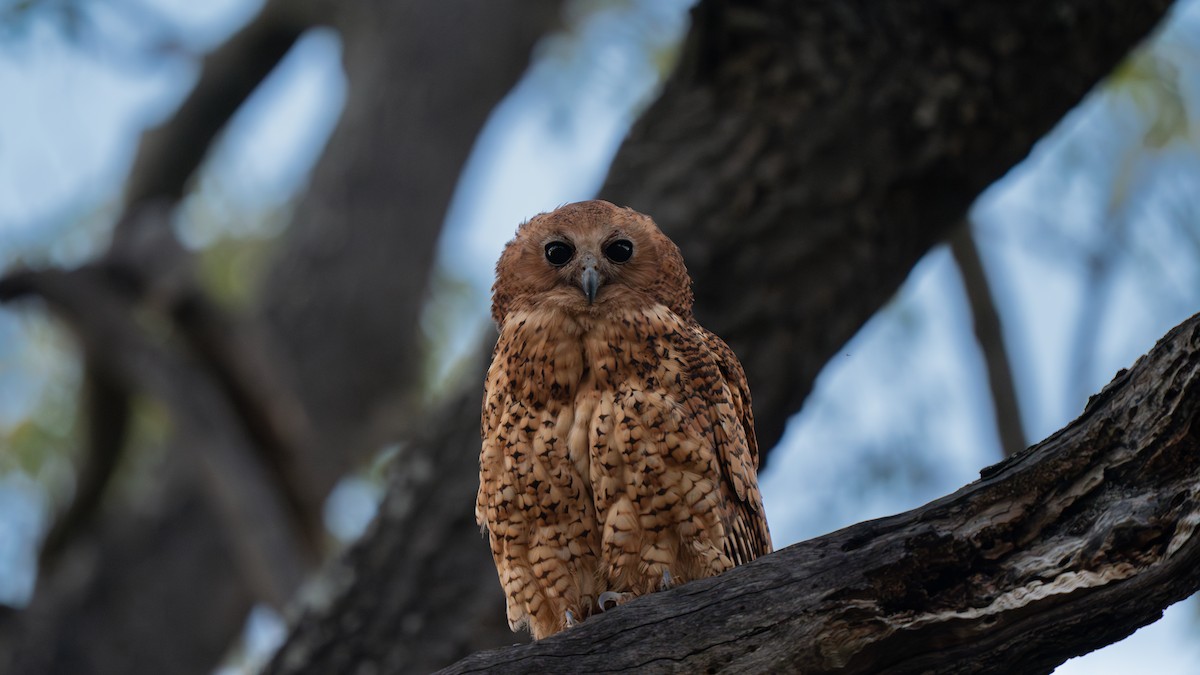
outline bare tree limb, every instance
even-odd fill
[[[213,141],[245,99],[273,69],[313,20],[312,2],[269,2],[254,20],[206,58],[199,82],[169,122],[144,134],[126,189],[125,206],[104,261],[111,273],[96,280],[107,284],[114,276],[125,290],[150,296],[164,306],[216,377],[255,441],[249,448],[262,456],[277,477],[276,484],[304,536],[310,561],[321,545],[320,496],[311,486],[315,482],[301,470],[294,449],[309,437],[305,417],[287,388],[279,385],[278,365],[271,361],[255,329],[230,320],[204,296],[191,273],[190,257],[178,244],[169,225],[169,213],[206,156]],[[77,496],[47,536],[43,559],[49,562],[65,547],[103,496],[110,472],[120,458],[132,392],[97,380],[95,369],[85,366],[88,384],[104,393],[89,398],[89,436]]]
[[[969,222],[965,222],[950,236],[950,249],[959,272],[972,314],[974,333],[984,361],[998,436],[1004,457],[1010,456],[1028,447],[1024,429],[1009,356],[1004,339],[1001,321],[992,292]]]
[[[103,376],[116,380],[124,390],[143,390],[167,406],[179,438],[207,478],[206,482],[229,530],[245,577],[261,597],[282,607],[303,578],[306,566],[314,565],[313,553],[271,486],[270,474],[258,462],[243,428],[219,390],[205,372],[159,348],[137,328],[130,314],[131,306],[105,283],[102,273],[90,268],[68,273],[53,271],[16,273],[0,281],[0,302],[31,295],[41,297],[77,334],[94,367],[103,370]]]
[[[911,512],[864,523],[793,546],[722,575],[642,598],[539,643],[477,654],[442,672],[449,673],[614,672],[644,672],[1047,673],[1067,659],[1104,646],[1159,618],[1163,609],[1200,589],[1200,319],[1198,314],[1171,331],[1128,371],[1121,371],[1072,424],[1030,449],[984,470],[981,479]]]
[[[93,363],[93,359],[84,355],[82,400],[85,413],[87,446],[83,454],[83,463],[78,472],[75,495],[66,511],[57,518],[43,540],[39,558],[39,575],[50,573],[67,544],[92,522],[118,462],[128,429],[130,417],[130,394],[125,388]]]
[[[159,200],[178,201],[183,195],[189,180],[207,156],[214,139],[241,105],[282,59],[302,33],[313,25],[315,19],[309,8],[313,3],[307,0],[270,0],[253,20],[227,41],[204,58],[199,81],[174,115],[164,124],[145,133],[141,141],[125,191],[125,204],[131,207]],[[129,237],[121,228],[137,225],[134,221],[123,219],[116,235],[117,240]]]

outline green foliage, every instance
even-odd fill
[[[1186,102],[1180,90],[1180,70],[1162,51],[1148,48],[1137,51],[1118,66],[1108,80],[1109,90],[1118,95],[1129,97],[1148,121],[1142,140],[1145,148],[1160,149],[1174,141],[1186,141],[1191,137]]]
[[[274,243],[273,239],[255,237],[243,238],[225,236],[218,239],[200,251],[197,258],[200,281],[206,290],[220,303],[229,307],[242,309],[249,308]]]
[[[32,315],[20,319],[16,346],[10,351],[6,351],[0,365],[0,374],[20,382],[25,399],[11,411],[18,415],[7,424],[0,424],[0,473],[19,471],[34,479],[53,499],[61,498],[70,488],[70,480],[62,475],[76,455],[77,393],[79,382],[79,368],[74,346],[61,326],[43,317]]]

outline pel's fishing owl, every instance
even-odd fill
[[[551,635],[612,604],[671,585],[712,576],[772,550],[756,476],[758,457],[749,392],[743,369],[729,346],[693,320],[690,281],[680,251],[646,215],[599,200],[567,205],[522,224],[498,261],[492,312],[500,333],[487,378],[482,414],[482,446],[476,516],[488,534],[513,630],[528,626],[536,640]]]

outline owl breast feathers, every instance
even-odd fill
[[[482,445],[476,517],[486,530],[507,601],[508,620],[514,631],[527,625],[536,639],[553,634],[612,604],[668,586],[715,575],[772,550],[756,476],[758,459],[749,392],[742,367],[728,345],[693,320],[690,281],[678,248],[644,215],[600,200],[568,205],[522,224],[498,261],[492,313],[500,332],[486,381],[482,418]]]

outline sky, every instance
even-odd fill
[[[1194,177],[1200,178],[1192,122],[1200,85],[1200,2],[1186,1],[1158,45],[1156,61],[1177,68],[1172,90],[1134,72],[1119,85],[1090,97],[1019,167],[982,197],[971,214],[1005,327],[1029,439],[1037,441],[1074,419],[1085,399],[1200,305]],[[979,469],[999,459],[988,396],[965,298],[950,254],[940,247],[921,261],[897,296],[825,367],[805,408],[793,418],[761,481],[772,532],[779,547],[860,521],[913,508],[977,478]],[[104,228],[88,225],[110,213],[142,130],[168,117],[197,77],[196,56],[213,47],[254,14],[260,3],[246,0],[146,0],[172,39],[150,47],[125,3],[98,3],[97,33],[71,44],[54,25],[38,19],[21,38],[0,42],[0,144],[0,264],[35,254],[63,264],[84,258],[102,242]],[[636,111],[651,97],[658,75],[646,53],[667,48],[686,28],[686,0],[636,0],[578,20],[570,38],[558,37],[490,120],[461,179],[445,230],[466,243],[469,297],[462,321],[483,330],[494,261],[519,222],[563,203],[592,197]],[[334,124],[345,96],[338,35],[326,30],[308,34],[232,122],[199,182],[202,195],[218,195],[231,214],[282,205],[302,187]],[[1194,603],[1169,609],[1165,619],[1097,655],[1071,660],[1059,673],[1127,673],[1143,669],[1151,657],[1158,675],[1196,672],[1200,659]],[[15,423],[67,367],[49,364],[66,353],[33,338],[28,319],[0,309],[0,425]],[[14,471],[0,477],[0,600],[17,601],[29,592],[34,541],[45,520],[46,498],[38,481]],[[374,504],[370,484],[360,480],[339,488],[331,502],[330,525],[349,538],[369,519]],[[197,248],[221,237],[259,235],[238,230],[237,220],[188,218],[196,199],[186,202],[178,222],[183,239]],[[252,652],[264,654],[283,631],[278,618],[260,610],[250,619]],[[1079,350],[1079,326],[1091,303],[1097,305],[1094,350]],[[145,59],[131,45],[155,49],[163,58]],[[466,337],[450,357],[476,344]]]

